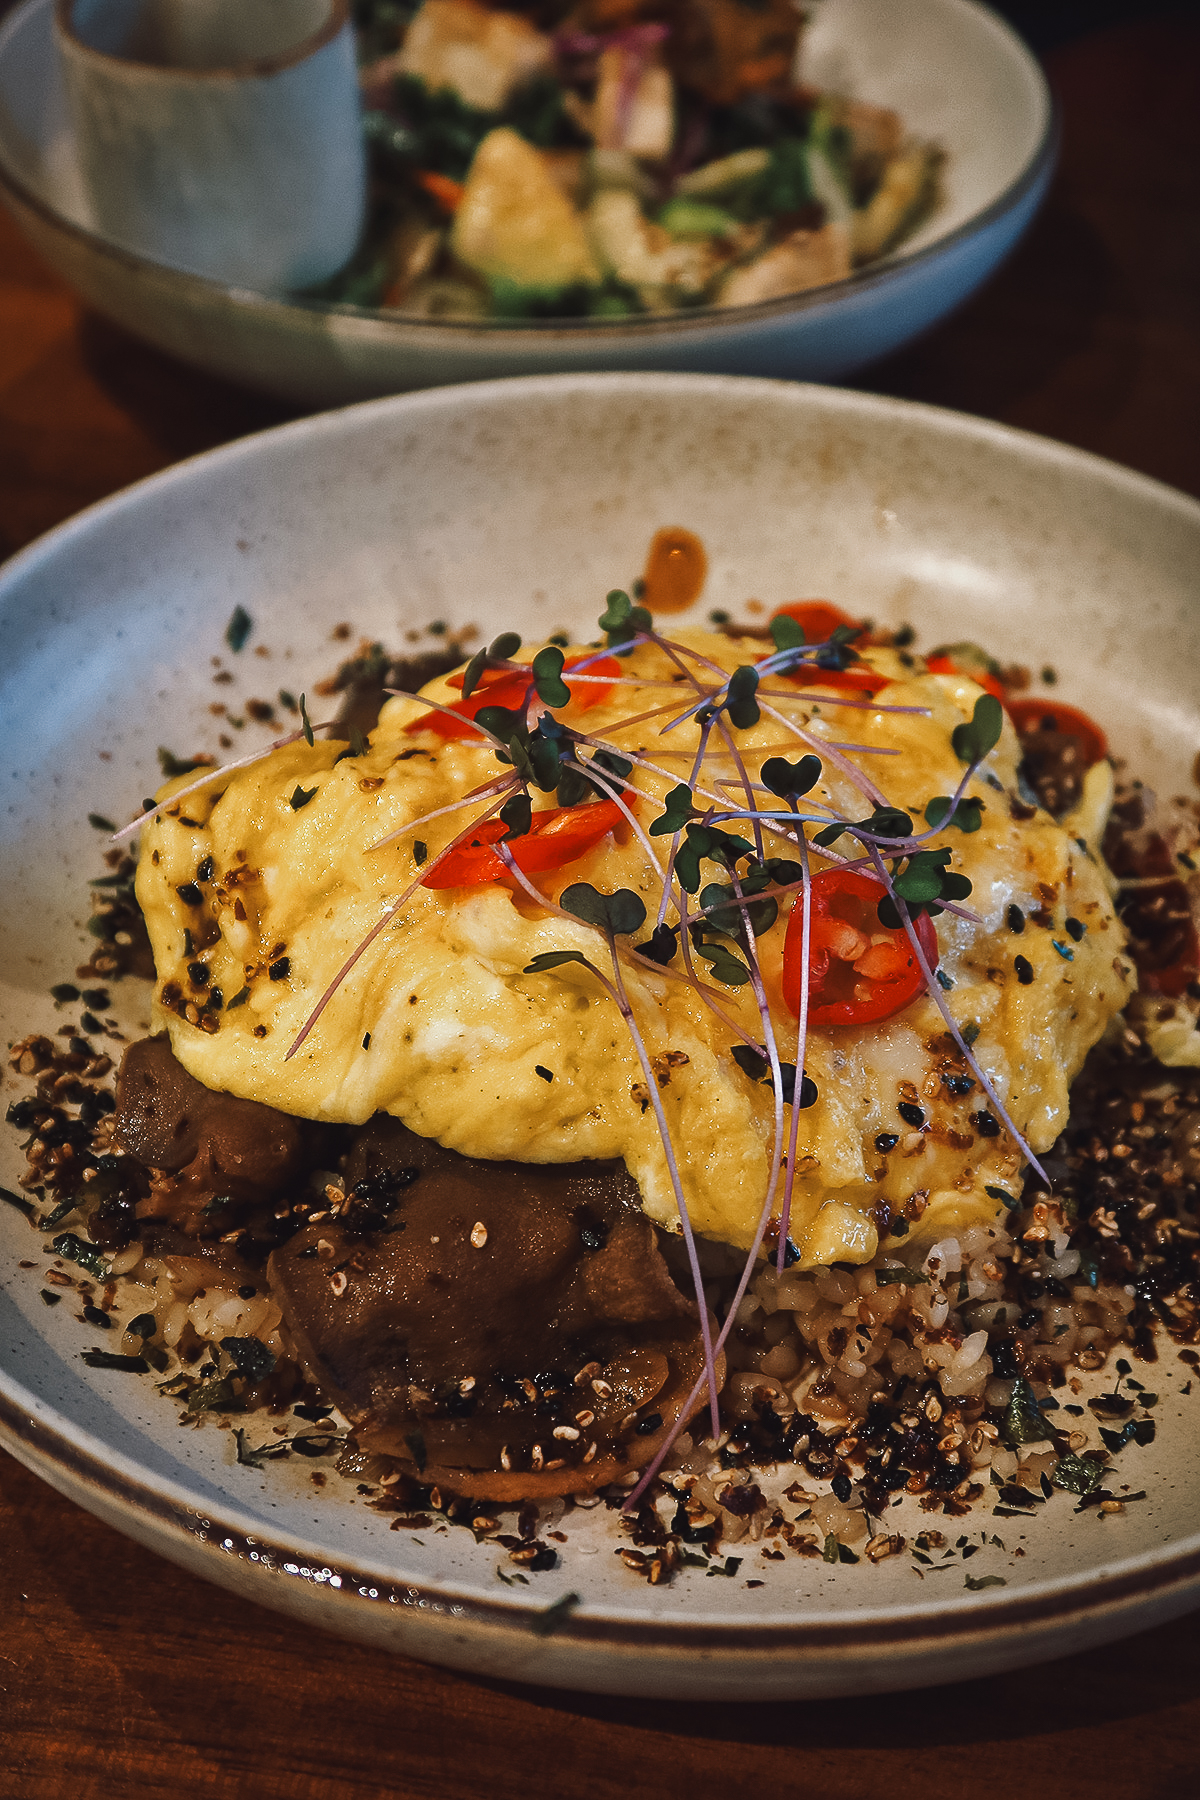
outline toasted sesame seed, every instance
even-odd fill
[[[344,1272],[339,1270],[330,1277],[330,1287],[336,1298],[342,1296],[348,1288],[348,1279]]]
[[[481,1221],[477,1221],[473,1226],[470,1236],[470,1243],[477,1249],[485,1246],[488,1240],[488,1232],[485,1224]]]

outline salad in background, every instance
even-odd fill
[[[895,246],[936,204],[940,151],[909,139],[894,111],[804,87],[795,76],[803,15],[789,0],[539,0],[501,10],[470,0],[356,0],[366,132],[372,171],[371,214],[363,245],[347,269],[320,289],[320,297],[431,318],[600,318],[752,304],[839,281]]]

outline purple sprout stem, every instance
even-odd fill
[[[284,1057],[285,1064],[295,1055],[354,966],[404,904],[440,863],[472,835],[478,826],[498,812],[504,798],[502,794],[426,865],[422,865],[420,872],[397,899],[385,906],[379,919],[340,968],[308,1017]]]
[[[384,847],[401,837],[440,817],[460,810],[464,806],[489,795],[504,795],[520,786],[519,778],[514,774],[510,776],[503,776],[452,803],[405,823],[366,847],[364,853],[371,853]]]
[[[794,1093],[788,1144],[787,1167],[780,1219],[777,1258],[777,1270],[782,1273],[786,1265],[786,1249],[795,1176],[799,1113],[803,1087],[810,999],[811,915],[811,871],[807,839],[801,827],[796,833],[804,872],[802,892],[801,983],[797,1023],[797,1040],[795,1064],[797,1089]]]
[[[830,759],[874,806],[890,807],[891,803],[874,784],[866,774],[845,758],[837,747],[809,733],[772,707],[763,705],[762,710],[789,731],[814,752],[829,754]]]
[[[876,851],[873,856],[877,871],[897,908],[929,993],[954,1039],[977,1078],[1004,1126],[1020,1151],[1049,1190],[1053,1184],[999,1097],[992,1082],[968,1046],[953,1016],[922,948],[906,903],[895,891],[880,857]]]
[[[632,1038],[655,1113],[675,1197],[697,1299],[706,1366],[701,1381],[708,1383],[711,1427],[714,1439],[719,1438],[720,1426],[715,1357],[702,1276],[694,1235],[671,1140],[656,1081],[647,1052],[626,993],[613,934],[609,930],[606,934],[612,959],[620,1009]]]
[[[280,748],[286,747],[308,736],[302,727],[274,741],[263,748],[233,761],[207,770],[192,782],[146,811],[129,824],[113,834],[109,841],[113,844],[123,841],[155,817],[213,781],[259,762]],[[309,726],[311,732],[328,729],[340,721],[332,720]]]

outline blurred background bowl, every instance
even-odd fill
[[[54,0],[25,0],[0,27],[0,193],[44,258],[99,312],[186,362],[305,405],[328,406],[403,390],[497,376],[592,370],[693,370],[834,380],[899,347],[957,306],[993,271],[1029,223],[1044,194],[1054,161],[1056,121],[1046,83],[1034,56],[994,13],[968,0],[816,0],[805,40],[804,79],[898,111],[912,135],[940,144],[946,155],[941,201],[926,223],[895,252],[840,283],[752,306],[620,319],[437,321],[298,298],[281,299],[199,277],[124,250],[96,231],[81,181],[52,26]]]

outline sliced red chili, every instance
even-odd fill
[[[786,678],[803,687],[823,687],[834,691],[857,693],[869,698],[888,685],[889,679],[862,661],[844,669],[822,669],[808,662],[787,671]],[[776,609],[774,616],[786,615],[800,625],[809,644],[817,644],[828,640],[836,629],[843,627],[857,627],[861,624],[831,603],[819,599],[789,603]]]
[[[823,669],[810,663],[786,671],[786,678],[803,687],[818,687],[840,692],[856,693],[871,699],[890,683],[891,678],[865,664],[857,664],[845,669]]]
[[[1108,756],[1108,744],[1104,733],[1088,715],[1075,708],[1040,698],[1014,698],[1004,701],[1021,740],[1044,735],[1078,739],[1086,769]]]
[[[579,859],[622,823],[624,816],[614,800],[604,800],[576,807],[547,809],[534,815],[530,831],[506,844],[518,869],[529,875],[564,867]],[[510,872],[494,847],[505,834],[508,827],[498,817],[485,821],[471,839],[456,848],[424,878],[423,886],[434,889],[476,885],[506,878]]]
[[[978,667],[968,666],[946,654],[935,654],[927,657],[926,666],[929,673],[953,673],[966,676],[1002,703],[1007,705],[1007,691],[997,677]]]
[[[875,1023],[902,1011],[924,991],[925,979],[905,930],[886,928],[878,919],[878,906],[888,890],[875,876],[853,870],[827,869],[813,876],[811,897],[809,1023],[824,1029]],[[798,895],[790,915],[784,948],[783,997],[794,1015],[799,1013],[802,964],[803,903]],[[938,944],[932,920],[922,913],[915,922],[916,935],[932,971],[938,962]]]
[[[449,740],[475,735],[470,725],[482,708],[493,705],[514,711],[523,703],[533,680],[532,669],[523,668],[515,670],[485,670],[480,684],[469,697],[452,705],[449,712],[428,712],[405,727],[408,733],[428,729]],[[604,701],[612,691],[612,683],[621,673],[620,664],[612,657],[591,658],[581,654],[568,659],[564,665],[564,674],[587,663],[585,674],[608,677],[607,682],[579,681],[572,690],[572,703],[584,711]],[[447,677],[450,686],[462,689],[464,676],[461,670]]]
[[[860,627],[862,622],[855,620],[841,609],[824,600],[801,600],[776,607],[773,617],[785,615],[799,624],[809,645],[827,641],[836,629],[843,627]]]

